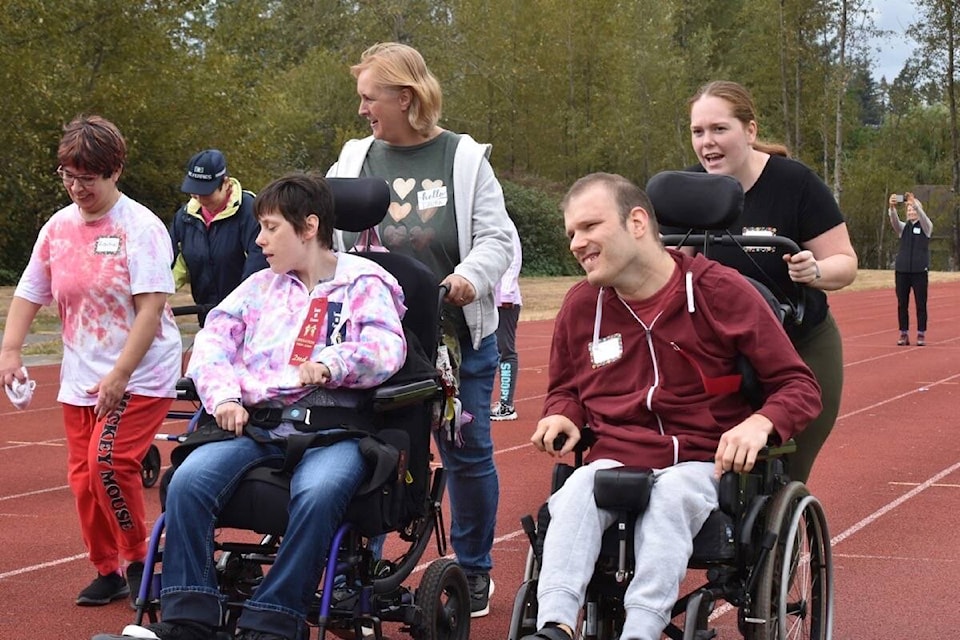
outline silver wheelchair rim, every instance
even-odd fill
[[[819,568],[816,579],[823,581],[823,597],[825,601],[822,605],[824,614],[821,623],[825,632],[822,636],[827,640],[832,639],[833,585],[831,551],[824,512],[821,503],[814,496],[808,495],[799,501],[790,521],[784,546],[784,561],[781,568],[778,599],[778,637],[783,640],[790,638],[801,638],[806,636],[796,635],[797,625],[802,624],[804,616],[797,617],[797,623],[788,629],[787,623],[788,617],[787,605],[789,592],[799,583],[800,592],[806,594],[812,592],[813,575],[811,569],[810,547],[814,541],[808,533],[807,527],[803,527],[802,534],[807,542],[805,546],[801,544],[797,552],[805,554],[806,558],[798,558],[795,564],[792,556],[794,552],[790,552],[791,559],[787,561],[787,550],[795,549],[798,541],[797,537],[801,534],[800,521],[808,512],[813,516],[808,519],[807,526],[814,526],[821,550],[823,566]],[[808,610],[808,614],[814,613]]]

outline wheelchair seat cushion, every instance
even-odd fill
[[[248,530],[263,534],[284,535],[288,524],[289,477],[278,469],[267,466],[261,466],[250,470],[241,481],[218,517],[217,526]]]
[[[399,528],[407,516],[405,489],[409,478],[408,467],[410,440],[406,431],[385,428],[375,436],[367,436],[359,440],[358,445],[370,469],[370,473],[349,504],[345,518],[363,535],[372,536]],[[264,466],[252,469],[243,478],[218,518],[218,526],[251,530],[264,534],[284,535],[288,522],[288,512],[290,475],[283,468]]]
[[[693,552],[688,564],[691,568],[704,569],[716,564],[724,564],[733,561],[736,557],[735,528],[734,519],[729,515],[718,508],[712,512],[694,539],[693,544]]]

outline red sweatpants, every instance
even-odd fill
[[[83,539],[91,561],[102,575],[117,571],[122,560],[133,561],[143,560],[146,554],[147,532],[141,470],[141,462],[164,420],[173,400],[127,394],[123,398],[118,408],[101,420],[97,420],[93,406],[62,405],[68,449],[68,481],[75,498]]]

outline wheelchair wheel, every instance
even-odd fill
[[[156,445],[151,444],[141,463],[141,479],[143,487],[150,488],[156,484],[160,476],[161,460],[160,452]]]
[[[453,560],[444,558],[432,562],[426,570],[415,595],[415,603],[421,609],[423,622],[412,630],[413,637],[417,640],[468,640],[470,629],[470,596],[466,576],[461,567]]]
[[[756,621],[745,624],[744,633],[746,640],[830,640],[832,633],[833,588],[832,562],[828,531],[822,506],[801,482],[791,482],[774,499],[769,511],[768,528],[777,526],[778,538],[762,569],[753,601],[753,617]]]
[[[516,596],[513,609],[509,631],[508,640],[519,640],[524,637],[536,633],[537,629],[537,615],[538,611],[537,590],[537,579],[527,579],[521,585]]]

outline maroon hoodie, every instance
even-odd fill
[[[549,388],[542,416],[562,414],[578,425],[590,425],[598,438],[587,456],[587,462],[606,457],[634,467],[664,468],[683,461],[713,461],[721,434],[754,413],[744,397],[735,390],[735,359],[739,353],[750,359],[767,399],[757,412],[770,419],[781,443],[802,429],[821,412],[820,388],[811,372],[801,360],[776,317],[758,291],[736,271],[699,255],[695,258],[668,249],[679,268],[666,286],[645,303],[627,305],[612,289],[598,289],[583,280],[567,293],[556,320],[549,369]],[[623,353],[615,361],[595,366],[589,353],[599,315],[599,340],[619,333]]]

